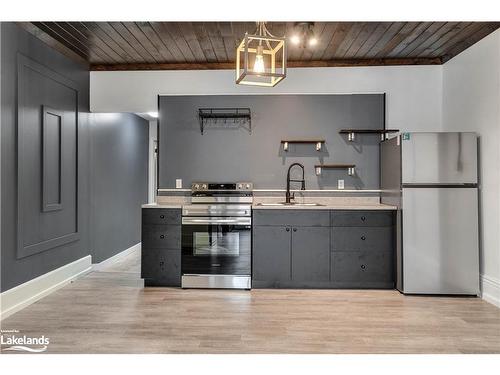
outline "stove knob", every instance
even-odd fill
[[[243,187],[244,186],[240,183],[239,185],[238,183],[238,189],[242,189]]]
[[[250,184],[246,184],[246,189],[250,189]]]
[[[207,184],[203,184],[202,187],[202,188],[206,190],[208,188]]]
[[[195,184],[194,187],[195,190],[199,189],[199,184]]]

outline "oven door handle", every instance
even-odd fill
[[[227,217],[221,217],[217,218],[213,217],[208,218],[196,217],[182,217],[182,225],[189,225],[212,224],[226,224],[247,225],[251,225],[251,217],[235,217],[231,218]]]

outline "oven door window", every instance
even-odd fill
[[[240,256],[240,231],[223,230],[214,226],[209,226],[207,231],[195,231],[193,234],[193,256]]]

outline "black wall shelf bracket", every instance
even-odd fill
[[[224,129],[245,128],[250,134],[252,130],[251,121],[251,113],[250,108],[201,108],[197,111],[199,115],[200,129],[202,136],[206,128],[211,126]]]

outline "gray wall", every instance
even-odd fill
[[[106,259],[125,249],[140,242],[141,232],[141,203],[146,203],[148,199],[148,146],[149,122],[133,114],[92,114],[91,166],[92,180],[92,234],[91,241],[94,252],[93,262],[96,263]]]
[[[88,90],[89,74],[87,68],[71,61],[55,51],[49,48],[13,23],[2,23],[1,85],[2,95],[1,111],[2,173],[1,209],[2,221],[1,256],[1,290],[4,291],[38,276],[89,254],[89,163]],[[50,77],[52,73],[47,73],[49,69],[55,74],[71,80],[78,97],[78,136],[77,140],[78,152],[76,165],[68,167],[68,172],[74,174],[66,180],[78,184],[75,212],[75,202],[70,203],[62,210],[73,223],[78,219],[78,227],[79,239],[65,244],[38,251],[31,255],[23,251],[22,246],[41,239],[52,239],[59,233],[50,233],[58,228],[49,221],[29,220],[32,214],[40,212],[40,206],[34,207],[41,192],[40,173],[39,165],[33,164],[36,156],[41,160],[41,155],[27,154],[20,159],[27,174],[19,177],[27,185],[18,187],[17,174],[18,159],[17,116],[17,96],[18,78],[25,86],[23,90],[29,95],[26,101],[20,101],[21,108],[30,120],[40,115],[40,107],[36,108],[38,101],[49,101],[52,107],[62,106],[71,116],[75,115],[74,108],[67,108],[64,94],[59,98],[60,91],[51,95],[50,88],[64,91],[63,86]],[[29,152],[29,145],[41,144],[39,123],[30,128],[26,123],[19,128]],[[18,73],[19,53],[48,69],[40,74],[24,66]],[[22,237],[18,238],[18,198],[24,206],[23,214],[26,222],[22,223],[23,229]],[[70,146],[75,147],[76,139],[72,139]],[[37,82],[29,82],[36,76]],[[73,189],[67,193],[76,193]],[[29,175],[29,167],[33,174]],[[17,246],[20,239],[21,246]]]
[[[13,23],[1,23],[1,265],[1,292],[90,254],[96,259],[100,260],[140,241],[139,228],[140,212],[138,208],[146,199],[147,128],[146,123],[132,115],[89,115],[89,69],[70,60],[49,47]],[[64,123],[62,133],[52,131],[46,132],[54,137],[61,133],[60,150],[63,163],[50,174],[48,203],[56,203],[60,187],[62,191],[62,210],[42,212],[43,150],[40,146],[43,140],[42,123],[42,105],[63,110]],[[95,222],[100,220],[101,208],[114,215],[126,230],[122,232],[93,232]],[[54,241],[61,233],[71,235],[64,241]],[[91,202],[100,202],[101,206],[91,213]],[[137,161],[132,162],[128,152],[136,152]],[[57,129],[57,122],[52,117],[51,130]],[[91,161],[90,152],[91,143],[95,154]],[[99,141],[101,136],[106,137],[106,145]],[[112,122],[104,121],[107,116],[114,118]],[[19,91],[23,94],[18,98],[18,84],[22,84]],[[23,145],[18,145],[18,131]],[[100,247],[95,255],[92,246]],[[109,186],[121,186],[116,190],[111,190]],[[62,184],[56,181],[60,172]],[[18,181],[18,165],[22,172]],[[122,123],[127,130],[122,133]],[[76,122],[76,107],[79,112]],[[19,146],[24,152],[18,153]],[[51,156],[57,158],[57,152]]]
[[[294,162],[303,163],[306,169],[306,188],[319,189],[337,188],[337,179],[344,179],[346,188],[374,189],[379,187],[379,138],[375,135],[360,135],[356,143],[349,143],[338,131],[343,128],[365,128],[382,129],[384,117],[384,96],[380,94],[364,95],[262,95],[160,96],[160,123],[159,188],[175,188],[175,178],[182,178],[184,187],[189,187],[193,180],[224,181],[253,181],[256,188],[284,188],[287,167]],[[232,129],[211,128],[201,135],[198,117],[198,108],[249,107],[252,112],[252,134],[242,128]],[[281,150],[280,139],[324,138],[327,144],[321,152],[317,152],[314,145],[291,145],[288,153]],[[356,176],[349,177],[346,170],[325,170],[321,176],[315,176],[313,165],[322,163],[326,164],[351,163],[356,164]]]

